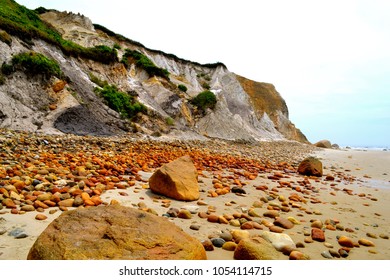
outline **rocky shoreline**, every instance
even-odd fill
[[[298,163],[307,156],[319,150],[313,146],[290,141],[265,141],[254,144],[229,142],[220,140],[196,141],[141,139],[126,137],[99,137],[64,135],[41,135],[14,131],[0,130],[0,233],[5,241],[0,246],[0,259],[26,259],[29,250],[41,232],[64,211],[74,209],[116,204],[131,207],[159,216],[163,216],[203,243],[209,259],[238,259],[234,252],[243,236],[252,238],[247,247],[257,245],[259,236],[277,249],[273,259],[322,259],[326,258],[371,259],[388,259],[390,255],[382,246],[388,247],[388,221],[384,219],[379,200],[385,202],[388,196],[377,196],[376,189],[354,189],[364,187],[364,182],[344,170],[328,168],[324,177],[309,177],[297,174]],[[193,160],[199,175],[200,197],[196,202],[177,201],[151,193],[148,184],[149,178],[158,167],[188,154]],[[233,187],[239,187],[242,192],[233,192]],[[362,206],[364,213],[359,214]]]

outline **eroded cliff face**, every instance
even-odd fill
[[[59,48],[37,39],[32,40],[32,44],[28,45],[17,37],[13,37],[11,46],[0,40],[0,63],[9,62],[14,54],[32,50],[57,61],[66,78],[53,77],[48,81],[39,76],[31,77],[19,71],[7,76],[0,88],[0,127],[48,133],[63,133],[113,135],[128,132],[139,132],[145,135],[165,135],[172,137],[204,139],[208,137],[225,139],[250,141],[268,139],[288,139],[307,142],[306,138],[288,119],[288,109],[283,99],[272,85],[250,81],[231,72],[222,64],[202,65],[149,49],[130,40],[123,40],[94,27],[87,17],[80,15],[50,11],[40,16],[61,32],[63,37],[85,47],[91,47],[103,44],[110,47],[118,46],[118,56],[120,61],[126,49],[136,50],[147,56],[155,65],[168,71],[169,79],[148,74],[144,69],[135,63],[130,63],[126,68],[123,63],[115,62],[107,65],[91,60],[66,56]],[[148,108],[148,114],[140,114],[131,121],[123,118],[116,112],[108,107],[102,98],[93,91],[98,85],[91,81],[91,75],[114,86],[134,96]],[[217,101],[215,108],[200,112],[189,101],[207,88],[216,95]],[[178,85],[183,85],[188,89],[184,92],[178,89]],[[56,87],[61,82],[63,87]]]
[[[236,75],[237,79],[245,91],[249,96],[258,117],[262,116],[266,113],[270,118],[274,124],[276,129],[288,139],[306,143],[308,143],[306,136],[298,129],[295,126],[289,119],[288,107],[285,101],[282,97],[276,90],[274,85],[267,83],[254,81],[238,75]]]

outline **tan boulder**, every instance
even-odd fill
[[[85,260],[89,259],[108,260],[201,260],[207,259],[205,250],[200,241],[190,236],[168,220],[136,209],[117,205],[102,206],[79,209],[64,212],[48,226],[36,240],[28,255],[28,260]]]
[[[321,177],[323,174],[323,169],[322,162],[318,159],[314,157],[308,157],[301,162],[298,167],[298,173],[304,175]]]
[[[185,156],[169,163],[156,170],[149,180],[149,185],[152,192],[166,196],[177,200],[186,201],[191,201],[199,199],[200,193],[199,195],[198,174],[196,168],[192,160],[189,156]]]
[[[314,146],[322,148],[326,148],[331,149],[332,147],[332,145],[330,141],[328,140],[321,140],[314,144]]]
[[[282,259],[281,255],[274,247],[271,243],[260,237],[255,237],[251,238],[242,239],[238,244],[234,252],[234,259],[239,260],[275,260]]]

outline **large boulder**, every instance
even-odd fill
[[[320,177],[323,175],[323,171],[322,162],[318,159],[314,157],[308,157],[301,162],[298,167],[298,173],[304,175],[311,176],[315,176]]]
[[[314,144],[314,146],[322,148],[326,148],[331,149],[332,147],[332,145],[330,141],[328,140],[321,140]]]
[[[239,260],[276,260],[281,259],[281,253],[278,252],[271,243],[260,237],[253,237],[251,238],[246,238],[241,240],[238,244],[234,252],[234,259]]]
[[[27,258],[31,260],[84,260],[88,259],[107,260],[200,260],[206,259],[206,253],[201,242],[185,233],[178,227],[164,218],[153,215],[139,210],[118,205],[103,206],[80,209],[64,212],[47,227],[37,239],[30,251]]]
[[[186,201],[191,201],[199,199],[200,193],[199,194],[198,175],[197,170],[192,160],[189,156],[185,156],[169,163],[156,170],[149,180],[149,185],[152,192],[166,196],[177,200]]]

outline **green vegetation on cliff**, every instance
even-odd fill
[[[9,34],[17,37],[29,44],[32,44],[32,39],[37,38],[41,39],[60,48],[64,53],[66,55],[84,58],[107,64],[118,61],[117,52],[115,49],[104,46],[96,46],[92,48],[86,48],[67,40],[63,39],[60,33],[57,32],[52,26],[41,20],[38,13],[45,11],[44,7],[36,11],[30,10],[12,0],[0,0],[0,28],[4,30]]]
[[[119,113],[126,118],[130,118],[134,117],[137,113],[141,112],[146,113],[146,108],[143,104],[136,101],[128,94],[124,92],[119,91],[117,87],[113,85],[107,85],[102,88],[103,89],[95,88],[95,91],[102,97],[103,97],[109,107]]]
[[[27,74],[32,76],[40,74],[46,76],[44,77],[49,78],[52,76],[62,77],[62,72],[60,68],[58,63],[54,60],[48,58],[42,54],[36,52],[30,51],[31,52],[26,52],[15,55],[12,58],[11,64],[3,63],[2,68],[2,72],[6,75],[10,74],[16,70],[22,70]]]
[[[204,112],[207,108],[214,109],[217,102],[217,101],[216,97],[214,93],[208,90],[207,90],[200,93],[195,97],[191,100],[191,104],[195,105],[197,108]]]
[[[126,51],[124,55],[123,56],[122,61],[127,67],[129,62],[129,61],[133,60],[137,66],[143,69],[151,76],[159,76],[169,80],[169,72],[165,69],[160,68],[155,65],[147,56],[135,50],[126,49]]]

